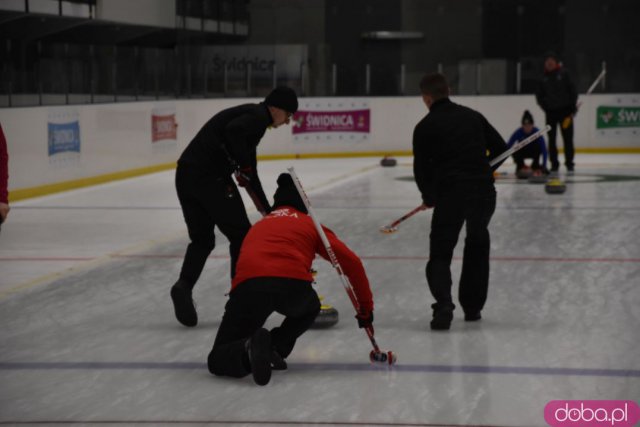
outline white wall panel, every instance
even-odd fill
[[[10,189],[22,189],[167,163],[175,162],[186,145],[208,119],[219,110],[246,102],[259,102],[260,99],[234,99],[168,101],[48,107],[0,109],[0,120],[7,139],[10,158]],[[305,141],[295,140],[291,126],[268,130],[259,147],[259,155],[288,155],[295,154],[391,152],[410,151],[412,133],[415,125],[427,112],[420,97],[391,97],[387,98],[342,98],[344,102],[366,103],[370,109],[370,133],[366,140],[331,140]],[[582,105],[575,121],[575,145],[577,149],[640,148],[640,94],[611,95],[582,97]],[[518,126],[524,109],[530,109],[539,128],[544,125],[544,115],[536,105],[533,96],[500,96],[454,97],[454,101],[482,112],[506,140]],[[77,117],[80,134],[80,151],[48,155],[49,123],[64,122],[64,117]],[[616,107],[616,114],[621,114],[621,107],[627,107],[627,114],[636,125],[607,129],[596,129],[597,106]],[[176,139],[152,142],[152,113],[175,111]],[[308,100],[315,102],[339,102],[341,98],[311,98],[299,100],[302,106]]]
[[[96,18],[102,20],[125,23],[170,28],[175,28],[176,22],[176,17],[175,0],[98,0],[96,6]]]

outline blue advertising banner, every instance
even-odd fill
[[[55,168],[62,168],[75,167],[80,163],[81,149],[80,118],[79,111],[75,108],[69,108],[65,107],[59,108],[49,108],[47,124],[47,140],[49,164]]]
[[[67,123],[48,123],[48,152],[49,156],[64,152],[80,152],[80,131],[79,120]]]

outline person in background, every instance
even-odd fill
[[[537,173],[548,174],[547,163],[547,153],[546,144],[544,139],[541,135],[540,137],[515,153],[512,156],[516,164],[516,176],[521,177],[521,172],[529,167],[525,163],[525,159],[532,159],[532,163],[530,167],[533,173]],[[534,133],[540,130],[534,126],[533,115],[526,109],[521,120],[521,126],[512,134],[507,143],[509,149],[516,143],[525,139]],[[542,163],[539,161],[542,156]]]
[[[559,125],[564,144],[565,165],[569,175],[574,174],[574,147],[573,136],[574,132],[573,117],[577,111],[577,92],[568,72],[558,61],[558,57],[554,52],[549,52],[545,55],[544,70],[544,75],[536,93],[536,99],[546,116],[546,122],[551,128],[549,132],[549,157],[551,165],[551,173],[558,174],[559,164],[556,136],[557,129]]]
[[[186,148],[179,159],[176,171],[176,189],[190,238],[178,280],[173,286],[170,293],[176,318],[182,324],[189,327],[197,326],[198,319],[192,296],[192,291],[215,244],[215,226],[228,238],[231,263],[231,279],[235,274],[236,264],[242,242],[251,225],[238,189],[230,176],[235,175],[238,185],[247,188],[259,211],[268,213],[270,206],[258,177],[256,153],[258,145],[268,128],[276,128],[288,123],[298,107],[297,95],[289,87],[276,87],[261,103],[239,105],[219,112],[206,122]]]
[[[291,353],[298,338],[310,327],[320,310],[320,301],[312,286],[313,278],[309,269],[317,253],[329,261],[329,257],[318,232],[289,174],[281,174],[278,179],[278,187],[275,193],[273,211],[251,227],[242,245],[228,302],[211,351],[208,357],[208,369],[214,375],[241,378],[251,373],[256,384],[265,385],[270,381],[272,369],[283,370],[287,368],[285,358]],[[331,230],[323,227],[332,248],[345,274],[351,283],[359,305],[359,311],[356,316],[359,327],[372,327],[374,303],[367,276],[361,261]],[[286,316],[281,324],[270,331],[263,328],[265,321],[274,311]]]
[[[0,127],[0,225],[6,220],[10,209],[8,197],[8,163],[9,159],[6,140],[1,124]]]
[[[449,87],[445,76],[439,73],[425,75],[419,84],[423,100],[430,112],[415,126],[413,136],[414,176],[425,206],[434,207],[431,223],[429,260],[426,267],[426,276],[430,291],[435,300],[430,326],[432,330],[449,330],[453,317],[451,263],[454,251],[462,226],[466,224],[466,235],[459,289],[459,301],[464,313],[465,321],[478,321],[487,298],[489,275],[490,236],[488,226],[495,209],[496,201],[493,172],[500,165],[490,166],[489,161],[506,151],[506,144],[500,135],[481,113],[454,103],[449,98]]]

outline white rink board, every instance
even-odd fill
[[[258,102],[262,99],[236,99],[170,101],[4,109],[0,110],[0,122],[7,138],[10,161],[10,190],[28,188],[174,162],[190,140],[210,117],[222,109],[248,102]],[[259,147],[259,155],[281,155],[339,153],[405,152],[411,151],[411,138],[414,126],[427,112],[420,97],[390,97],[386,98],[301,98],[300,105],[308,101],[341,104],[366,102],[370,109],[371,121],[370,134],[366,140],[306,141],[295,140],[291,127],[268,130]],[[580,98],[582,105],[575,121],[575,145],[578,150],[582,148],[640,148],[640,128],[627,128],[622,132],[599,132],[596,128],[596,110],[599,105],[640,106],[640,94],[613,95],[585,95]],[[523,110],[529,109],[540,128],[544,123],[544,116],[532,95],[453,97],[454,101],[482,112],[506,140],[519,125]],[[48,123],[60,112],[77,116],[80,133],[80,153],[68,159],[63,155],[62,161],[53,161],[48,155]],[[178,126],[176,141],[152,144],[151,112],[165,109],[175,110],[175,119]]]

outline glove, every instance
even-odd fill
[[[8,204],[1,202],[0,203],[0,224],[2,224],[8,215],[9,211],[10,211],[10,207]]]
[[[434,207],[435,205],[435,201],[433,196],[429,195],[423,195],[422,200],[423,200],[423,204],[425,207],[425,209],[428,208]]]
[[[250,167],[244,167],[246,168],[241,168],[235,171],[235,178],[239,186],[244,187],[246,187],[250,185],[251,178],[252,174],[252,168]]]
[[[374,318],[372,309],[368,311],[362,311],[356,314],[355,318],[357,319],[359,329],[360,328],[372,328],[373,318]]]

